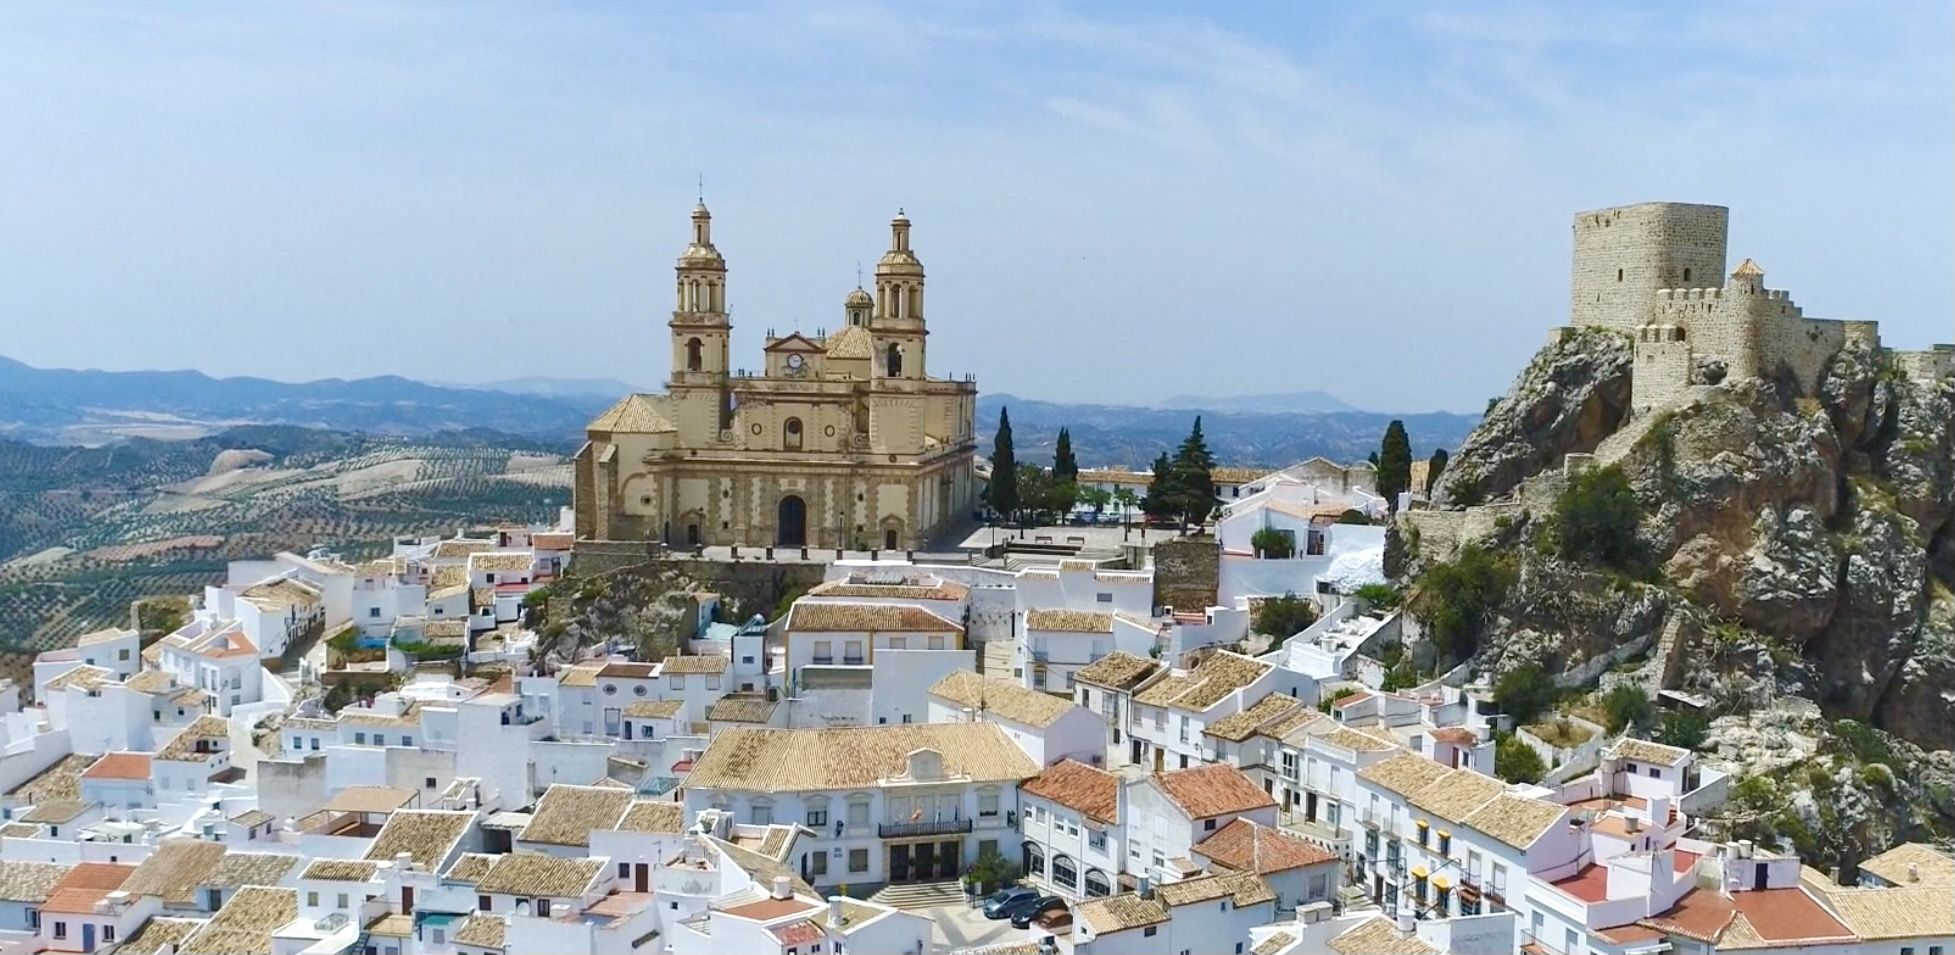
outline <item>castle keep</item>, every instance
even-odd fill
[[[574,506],[577,537],[583,540],[653,540],[676,546],[737,544],[902,549],[919,547],[971,509],[975,494],[975,381],[931,378],[925,372],[924,268],[910,247],[910,221],[900,213],[891,223],[891,246],[875,267],[874,296],[858,286],[844,299],[839,331],[825,335],[766,335],[760,374],[730,370],[726,262],[712,242],[710,213],[702,202],[691,214],[691,239],[676,264],[676,300],[669,324],[671,368],[665,395],[631,394],[593,421],[575,461]]]
[[[1692,385],[1715,384],[1728,378],[1784,376],[1806,394],[1813,393],[1829,359],[1850,340],[1878,347],[1877,322],[1807,318],[1786,291],[1765,288],[1763,270],[1749,258],[1725,275],[1729,211],[1725,207],[1678,203],[1645,203],[1580,213],[1574,219],[1570,318],[1573,324],[1617,329],[1636,338],[1632,406],[1639,413],[1671,400]],[[1955,371],[1955,347],[1938,346],[1929,352],[1895,353],[1900,365],[1917,377],[1946,377]]]

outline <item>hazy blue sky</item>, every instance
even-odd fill
[[[855,270],[886,248],[886,219],[906,206],[929,274],[933,372],[976,372],[985,391],[1108,401],[1319,388],[1376,409],[1479,409],[1565,316],[1569,217],[1579,209],[1657,198],[1732,205],[1734,258],[1751,255],[1813,315],[1878,318],[1890,343],[1912,347],[1955,338],[1955,110],[1949,3],[1273,4],[1195,20],[1167,5],[850,4],[719,9],[719,4],[96,3],[59,0],[0,5],[0,352],[44,366],[172,367],[293,379],[395,373],[450,381],[540,375],[663,379],[671,274],[700,172],[729,264],[737,364],[755,365],[764,329],[834,327]]]

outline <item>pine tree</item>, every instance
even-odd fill
[[[998,428],[995,435],[993,452],[991,457],[992,473],[987,492],[987,499],[994,511],[1007,520],[1018,510],[1020,503],[1017,480],[1018,476],[1008,409],[1001,409]]]
[[[1173,466],[1167,454],[1163,451],[1152,464],[1152,476],[1148,488],[1140,502],[1143,513],[1150,519],[1158,520],[1171,516],[1179,510],[1174,500]]]
[[[1061,483],[1076,483],[1079,470],[1072,448],[1068,428],[1062,427],[1058,434],[1052,471],[1052,476],[1055,481]]]
[[[1427,473],[1423,490],[1429,497],[1439,485],[1439,481],[1449,461],[1448,452],[1442,448],[1436,448],[1429,459]]]
[[[1201,418],[1197,415],[1189,436],[1178,448],[1171,467],[1172,511],[1180,516],[1184,524],[1199,524],[1206,520],[1215,505],[1214,490],[1212,476],[1213,458],[1206,446],[1201,425]]]
[[[1396,510],[1399,494],[1409,489],[1412,455],[1408,436],[1402,421],[1395,419],[1389,423],[1382,441],[1377,460],[1376,488],[1379,494],[1387,498],[1389,508]]]

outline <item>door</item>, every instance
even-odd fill
[[[897,532],[893,529],[887,529],[884,535],[884,549],[893,550],[897,550]]]
[[[1143,756],[1142,749],[1142,741],[1138,739],[1131,739],[1131,763],[1138,764],[1142,761]]]
[[[778,546],[798,547],[806,544],[806,504],[800,496],[790,494],[783,497],[778,504],[777,541]]]
[[[410,886],[403,886],[401,890],[401,912],[404,914],[411,914],[414,910],[414,889]]]
[[[1768,881],[1768,866],[1764,863],[1756,863],[1754,868],[1755,884],[1754,888],[1758,890],[1762,890],[1766,889]]]
[[[1153,751],[1153,768],[1154,772],[1159,773],[1164,771],[1164,761],[1165,751],[1157,746]]]
[[[911,874],[912,878],[918,881],[928,880],[934,877],[934,869],[936,861],[935,845],[928,843],[918,843],[913,848],[914,858]]]
[[[910,869],[910,847],[906,845],[897,845],[890,848],[890,882],[899,883],[908,881]]]
[[[958,877],[962,853],[961,841],[952,840],[941,843],[938,850],[939,866],[937,878],[941,880],[954,879]]]
[[[1317,821],[1318,796],[1315,792],[1306,793],[1305,802],[1305,811],[1306,819],[1313,822]]]
[[[649,868],[647,863],[637,863],[634,867],[634,891],[641,893],[649,893]]]
[[[96,924],[84,922],[82,926],[82,952],[91,952],[95,949]]]

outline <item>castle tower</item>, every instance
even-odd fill
[[[1575,325],[1608,327],[1632,332],[1649,320],[1659,290],[1715,287],[1725,268],[1729,210],[1721,206],[1658,202],[1582,212],[1574,218],[1570,322]]]
[[[726,263],[711,241],[711,214],[702,200],[691,213],[691,240],[676,261],[676,303],[668,326],[672,329],[670,383],[675,386],[713,384],[723,379],[727,371],[730,323],[725,304]]]
[[[910,221],[900,209],[891,222],[891,246],[876,265],[874,312],[869,326],[875,337],[875,373],[878,377],[923,379],[925,370],[924,267],[910,248]]]

